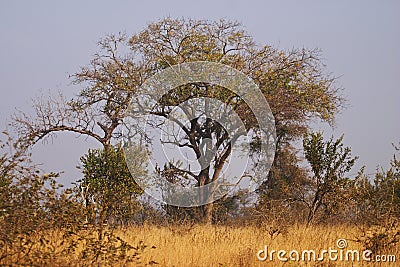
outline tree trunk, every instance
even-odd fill
[[[209,166],[201,171],[198,177],[198,184],[201,188],[200,193],[200,199],[202,203],[206,203],[209,202],[210,195],[209,194],[204,192],[204,186],[210,183],[209,172]],[[211,202],[200,207],[201,211],[201,214],[202,218],[200,218],[200,221],[207,224],[211,224],[213,220],[213,203]]]
[[[211,203],[204,205],[204,222],[207,224],[212,224],[213,222],[213,211],[214,207],[212,201]]]
[[[307,227],[311,224],[314,219],[315,215],[317,211],[321,205],[321,201],[322,197],[319,189],[318,189],[315,195],[311,206],[310,207],[310,208],[307,220]]]

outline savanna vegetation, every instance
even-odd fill
[[[394,155],[389,170],[380,169],[372,176],[353,168],[357,159],[343,143],[343,137],[325,140],[322,133],[312,131],[311,123],[319,120],[334,125],[336,114],[346,105],[340,89],[322,62],[319,51],[303,49],[281,50],[268,45],[258,46],[240,23],[227,21],[203,21],[168,18],[148,25],[143,31],[131,36],[123,34],[107,36],[99,42],[99,50],[90,63],[72,76],[73,82],[83,88],[75,97],[68,99],[61,95],[37,99],[33,102],[34,114],[18,112],[11,118],[9,127],[3,132],[0,162],[0,266],[265,266],[269,263],[257,260],[257,251],[267,245],[276,249],[317,249],[334,247],[337,239],[345,237],[351,249],[370,250],[375,254],[399,255],[400,237],[400,161],[396,158],[399,148],[394,145]],[[126,164],[123,150],[128,145],[122,142],[125,114],[138,89],[148,78],[170,66],[192,61],[206,61],[222,63],[243,72],[255,82],[268,102],[275,119],[276,145],[274,161],[261,186],[254,192],[239,190],[207,205],[189,208],[176,207],[149,199],[134,178],[147,177],[146,165],[151,154],[135,144],[128,144],[134,158]],[[182,125],[185,137],[172,143],[178,147],[187,146],[198,159],[205,158],[203,146],[213,146],[217,154],[212,165],[195,174],[175,162],[158,167],[160,175],[174,183],[183,183],[188,180],[196,187],[212,183],[230,155],[232,144],[220,125],[214,121],[194,118],[189,129]],[[64,190],[57,180],[59,173],[41,169],[31,161],[31,148],[63,130],[97,140],[102,148],[89,150],[80,160],[82,177],[69,188]],[[252,151],[256,156],[259,127],[253,113],[240,96],[216,85],[204,83],[192,83],[176,88],[163,97],[152,115],[165,118],[182,102],[199,97],[214,98],[232,107],[239,114],[247,131],[254,133]],[[326,261],[320,262],[287,262],[295,265],[341,266],[341,262]],[[204,144],[202,140],[215,138],[217,142]],[[366,266],[366,262],[354,262],[352,266]],[[138,129],[130,129],[133,135],[142,135]],[[144,142],[151,142],[151,137],[143,136]],[[301,140],[302,148],[295,147]],[[153,125],[163,127],[154,120]],[[277,266],[285,263],[274,261]]]

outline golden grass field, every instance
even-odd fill
[[[346,240],[348,245],[346,249],[363,251],[363,245],[355,240],[361,235],[360,228],[345,226],[312,226],[308,228],[302,225],[293,225],[288,227],[285,233],[271,235],[268,227],[245,226],[241,227],[201,225],[175,226],[158,226],[147,225],[115,230],[115,234],[134,245],[141,244],[144,249],[140,251],[137,263],[115,263],[110,265],[117,266],[204,266],[400,266],[400,259],[396,258],[397,262],[385,263],[357,261],[313,261],[295,261],[281,262],[274,256],[274,261],[259,261],[256,255],[267,244],[269,249],[290,251],[294,249],[298,251],[309,249],[319,251],[323,249],[337,249],[336,241],[341,238]],[[92,266],[80,262],[77,254],[84,249],[82,243],[77,242],[77,248],[72,254],[56,253],[63,246],[62,233],[54,231],[48,234],[50,243],[45,246],[57,256],[42,266]],[[380,254],[393,255],[400,258],[400,247],[394,247],[390,251],[380,252]],[[94,266],[110,266],[107,263]],[[39,257],[45,255],[42,245],[41,250],[43,254]],[[4,266],[10,265],[3,261]]]
[[[286,233],[275,235],[271,237],[267,228],[263,229],[254,227],[201,226],[197,226],[183,228],[141,227],[124,230],[122,234],[129,240],[136,242],[143,239],[147,245],[155,245],[156,249],[145,251],[142,256],[145,263],[152,260],[163,266],[369,266],[380,266],[377,262],[372,263],[362,262],[328,261],[322,262],[282,262],[274,257],[274,261],[259,261],[256,255],[266,244],[270,249],[290,251],[294,249],[299,251],[307,249],[319,250],[332,248],[336,249],[336,239],[344,238],[348,243],[347,249],[364,249],[360,243],[354,241],[360,233],[358,228],[336,226],[332,227],[324,226],[307,228],[301,225],[294,225],[288,228]],[[381,263],[381,266],[400,266],[400,261],[396,263]],[[400,257],[400,247],[389,253]]]

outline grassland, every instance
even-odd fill
[[[260,261],[257,257],[257,252],[267,245],[269,249],[290,251],[295,250],[300,251],[313,249],[317,251],[330,248],[338,249],[336,243],[339,238],[347,240],[347,246],[344,250],[364,250],[363,243],[355,241],[363,234],[361,230],[355,227],[343,226],[316,226],[307,228],[302,225],[294,225],[290,227],[283,233],[272,233],[268,227],[263,228],[251,227],[197,226],[180,228],[150,227],[142,227],[123,230],[122,235],[134,242],[144,239],[147,244],[156,246],[157,248],[143,252],[143,262],[155,261],[162,266],[369,266],[379,266],[377,262],[370,263],[366,262],[326,261],[322,262],[314,261],[305,262],[297,261],[280,262],[274,254],[274,261]],[[392,255],[400,256],[400,247],[391,251],[382,251],[381,254],[386,253]],[[384,262],[380,266],[400,266],[393,263]]]
[[[29,266],[181,266],[399,266],[400,248],[394,246],[378,251],[382,255],[395,255],[397,262],[385,262],[347,261],[343,260],[329,261],[327,254],[324,261],[301,261],[301,254],[303,250],[314,250],[318,253],[324,249],[337,249],[337,239],[346,239],[347,247],[343,249],[344,253],[348,250],[360,250],[360,256],[365,247],[365,242],[360,242],[360,238],[366,234],[361,228],[347,226],[313,226],[308,228],[303,225],[291,225],[283,232],[273,232],[268,226],[262,227],[249,226],[243,227],[201,225],[169,226],[158,226],[147,225],[119,229],[112,231],[105,229],[102,240],[98,241],[98,231],[84,230],[85,235],[69,234],[70,242],[63,231],[52,231],[37,239],[29,248],[33,261],[25,260]],[[300,261],[279,261],[276,252],[273,256],[273,260],[260,261],[257,257],[257,252],[265,247],[266,244],[269,250],[284,250],[288,253],[293,250],[297,250],[300,254]],[[18,266],[11,263],[24,262],[15,258],[23,256],[28,250],[18,253],[10,253],[9,256],[0,261],[0,266]],[[121,239],[134,246],[127,250],[127,244],[121,241]],[[131,256],[131,262],[126,262],[127,256]],[[111,240],[113,236],[118,237]]]

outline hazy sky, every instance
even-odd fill
[[[76,94],[80,87],[71,86],[68,76],[87,64],[97,50],[96,42],[106,34],[123,31],[130,34],[140,31],[148,23],[168,16],[202,19],[218,19],[222,18],[241,21],[258,44],[269,44],[283,49],[295,47],[320,48],[327,67],[335,76],[340,76],[338,83],[342,86],[349,105],[337,118],[337,125],[334,130],[323,126],[328,136],[345,134],[344,141],[360,159],[353,173],[362,165],[367,165],[368,172],[374,172],[378,165],[386,167],[394,151],[391,144],[400,142],[400,93],[398,82],[400,71],[400,1],[233,1],[202,1],[10,1],[0,1],[0,71],[1,91],[0,125],[4,125],[15,109],[29,110],[31,98],[49,91],[55,92],[59,90],[69,96]],[[50,144],[36,146],[33,154],[35,161],[44,163],[44,169],[55,171],[64,170],[63,184],[81,177],[75,167],[88,148],[98,146],[94,141],[74,138],[71,134],[61,134]]]

